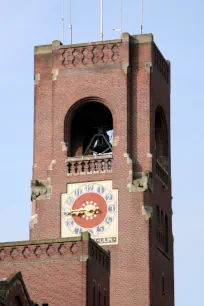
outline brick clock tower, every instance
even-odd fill
[[[152,34],[133,36],[123,32],[121,39],[115,40],[66,46],[57,41],[49,45],[35,47],[35,90],[34,133],[34,155],[32,189],[32,218],[30,224],[30,240],[80,236],[81,232],[88,231],[96,242],[111,252],[110,305],[141,306],[174,306],[173,246],[171,192],[170,117],[170,64],[163,56],[155,44]]]

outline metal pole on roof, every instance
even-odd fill
[[[71,0],[69,0],[69,30],[70,36],[69,34],[70,38],[70,45],[72,45],[72,30],[71,15]]]
[[[120,20],[121,22],[120,31],[122,35],[123,20],[123,4],[122,0],[121,1],[121,20]]]
[[[62,0],[62,42],[64,45],[64,0]]]
[[[143,0],[141,0],[141,34],[143,34]]]
[[[122,34],[123,29],[122,31],[123,24],[122,26],[123,20],[123,1],[121,0],[120,16],[120,29],[115,29],[114,27],[113,31],[118,32],[120,32]]]
[[[103,0],[100,0],[100,40],[103,41]]]

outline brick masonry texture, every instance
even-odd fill
[[[33,179],[40,180],[50,179],[52,187],[51,200],[36,201],[33,211],[38,217],[37,222],[30,231],[30,239],[37,239],[60,238],[60,229],[61,209],[60,205],[61,194],[66,192],[67,183],[109,180],[113,180],[113,188],[119,190],[119,245],[105,248],[111,252],[111,270],[110,305],[170,306],[174,306],[173,251],[171,197],[171,171],[169,171],[169,183],[168,188],[164,188],[156,175],[155,140],[155,111],[159,105],[163,108],[166,118],[170,140],[170,85],[166,76],[169,72],[162,54],[158,53],[158,63],[165,63],[165,79],[162,66],[156,65],[153,59],[155,46],[152,35],[131,36],[124,32],[121,40],[72,46],[63,46],[55,40],[52,45],[35,47],[35,74],[37,78],[35,85],[34,163],[33,172]],[[61,148],[64,141],[64,123],[67,113],[71,121],[73,112],[86,98],[95,97],[103,102],[111,111],[113,118],[114,138],[119,139],[118,144],[113,149],[113,160],[112,173],[90,174],[74,176],[67,176],[67,166],[66,161],[70,148],[70,142],[66,143],[68,150]],[[159,250],[156,240],[156,204],[169,216],[169,251],[166,255]],[[130,192],[129,186],[137,172],[152,171],[153,185],[152,191],[140,192]],[[62,279],[57,282],[62,285],[68,272],[67,267],[62,264],[58,265],[51,261],[48,271],[56,268],[60,270]],[[77,264],[71,273],[70,290],[74,290],[74,284],[80,282]],[[142,206],[149,206],[154,209],[149,223],[142,214]],[[165,295],[162,291],[162,272],[165,278]],[[35,280],[37,286],[41,287],[44,279]],[[52,285],[48,281],[48,285],[52,290]],[[51,170],[50,165],[55,161]],[[170,142],[169,144],[169,158],[170,156]]]
[[[41,241],[30,241],[4,244],[0,244],[0,272],[1,278],[7,277],[9,274],[21,271],[26,285],[31,298],[34,302],[40,305],[44,303],[54,306],[72,306],[87,305],[86,295],[88,291],[88,296],[91,301],[92,297],[92,277],[109,292],[110,257],[108,253],[101,248],[89,238],[89,235],[86,234],[72,239],[64,239]]]

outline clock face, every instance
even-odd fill
[[[108,244],[112,243],[116,243],[116,237],[111,236],[116,236],[117,226],[117,193],[112,188],[112,182],[108,181],[110,183],[104,182],[87,183],[79,184],[71,184],[70,192],[62,195],[62,236],[65,237],[77,236],[84,231],[88,231],[95,240],[100,243],[104,242]]]

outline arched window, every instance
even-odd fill
[[[159,163],[168,171],[168,165],[169,161],[168,154],[168,145],[169,147],[168,140],[168,134],[166,121],[164,113],[162,108],[160,107],[158,107],[156,111],[155,118],[155,142],[156,158]]]
[[[112,115],[109,109],[103,104],[99,102],[95,102],[93,97],[90,102],[89,99],[83,101],[74,111],[71,120],[71,124],[65,119],[65,143],[69,142],[69,150],[68,155],[71,156],[97,155],[110,154],[112,153],[113,127],[113,122]],[[70,130],[67,129],[68,123]]]

